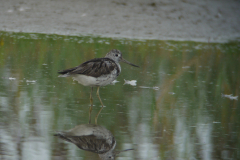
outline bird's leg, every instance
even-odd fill
[[[101,108],[97,114],[95,118],[95,123],[97,126],[97,120],[99,115],[103,108],[102,106]]]
[[[93,98],[92,97],[93,87],[91,87],[90,98],[90,102],[89,115],[89,125],[91,122],[91,114],[93,106]]]
[[[99,95],[99,86],[97,89],[97,95],[99,99],[99,101],[100,101],[102,106],[98,113],[97,114],[95,118],[95,123],[97,126],[97,120],[100,113],[104,106],[101,99]]]
[[[97,95],[99,99],[102,106],[103,108],[104,106],[100,97],[99,92],[99,88],[101,87],[98,87],[97,90]]]

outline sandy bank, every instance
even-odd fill
[[[115,37],[141,39],[178,40],[185,40],[219,42],[225,42],[229,40],[233,40],[240,37],[240,1],[228,0],[203,0],[199,1],[195,0],[163,0],[159,1],[133,0],[75,0],[10,0],[6,1],[2,1],[0,7],[0,30],[4,31],[27,32],[43,33],[67,35],[99,35],[105,37]]]

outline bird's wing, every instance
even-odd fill
[[[57,73],[64,74],[72,75],[77,74],[82,74],[87,76],[98,77],[102,75],[110,74],[116,67],[118,75],[120,71],[119,68],[116,63],[112,60],[108,58],[97,58],[95,59],[94,59],[87,61],[76,67],[60,71]]]
[[[112,139],[109,144],[109,139],[99,138],[93,135],[83,136],[72,136],[60,135],[56,135],[58,136],[62,139],[66,141],[70,142],[74,144],[79,148],[84,150],[89,151],[96,153],[101,154],[108,152],[111,148],[112,149],[116,142],[114,137],[111,137]]]

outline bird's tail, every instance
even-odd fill
[[[55,134],[52,136],[56,136],[66,141],[71,142],[73,142],[65,136],[62,132],[59,132]]]
[[[57,77],[68,77],[71,75],[69,73],[77,68],[75,66],[74,68],[67,69],[65,70],[61,70],[57,72],[60,74],[62,74]]]

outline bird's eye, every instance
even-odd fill
[[[115,54],[116,57],[118,57],[118,54]]]

